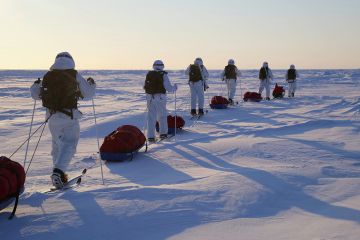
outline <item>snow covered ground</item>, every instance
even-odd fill
[[[103,164],[105,185],[101,182],[100,163],[96,160],[97,144],[91,102],[81,102],[80,107],[84,114],[81,124],[81,137],[76,155],[69,169],[69,175],[77,175],[83,168],[92,166],[78,188],[60,193],[45,194],[41,193],[50,187],[50,173],[52,165],[50,155],[50,135],[47,129],[29,170],[25,192],[22,196],[16,217],[11,221],[7,220],[10,208],[0,212],[0,240],[15,239],[150,239],[204,239],[208,240],[261,239],[360,239],[360,70],[302,70],[297,93],[295,98],[256,103],[245,103],[238,97],[239,105],[225,110],[212,110],[200,121],[195,126],[188,116],[189,91],[186,78],[181,71],[170,71],[170,79],[180,85],[177,95],[178,111],[187,121],[185,130],[172,141],[151,145],[147,153],[141,151],[132,162]],[[134,124],[143,130],[145,105],[142,85],[146,71],[82,71],[84,77],[93,76],[99,85],[95,101],[98,121],[99,136],[103,137],[122,124]],[[28,89],[32,82],[43,75],[45,71],[0,71],[0,155],[9,156],[26,137],[28,133],[33,105]],[[244,71],[241,83],[242,93],[249,90],[258,91],[257,71]],[[225,87],[217,77],[218,71],[211,71],[210,87],[206,100],[215,94],[225,95]],[[35,113],[35,129],[44,119],[44,111],[38,101]],[[284,70],[274,71],[275,81],[283,85]],[[11,158],[23,164],[25,147]],[[171,114],[174,109],[174,95],[169,95],[168,108]],[[30,150],[34,149],[37,134],[32,141]]]

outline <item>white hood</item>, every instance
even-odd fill
[[[164,67],[164,63],[160,60],[156,60],[153,64],[153,69],[159,71],[163,71]]]
[[[74,69],[75,67],[75,63],[71,55],[67,52],[61,52],[56,56],[54,64],[50,67],[50,70],[59,70]]]
[[[194,62],[195,65],[199,65],[199,66],[203,65],[203,62],[201,58],[199,57],[195,59]]]

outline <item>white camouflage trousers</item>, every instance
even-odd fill
[[[265,80],[260,80],[259,94],[262,94],[262,92],[264,89],[265,87],[266,91],[266,97],[269,98],[270,96],[270,83],[269,79],[263,79]]]
[[[148,110],[147,123],[147,137],[150,138],[155,138],[155,133],[156,121],[160,122],[159,123],[159,133],[162,134],[167,134],[168,132],[167,116],[166,101],[166,95],[164,94],[158,94],[150,95],[152,94],[147,94],[147,106]]]
[[[288,82],[289,86],[288,87],[288,95],[289,97],[293,95],[291,94],[295,94],[296,88],[296,81],[292,82]]]
[[[64,118],[57,118],[53,116],[49,119],[49,129],[51,133],[52,137],[52,149],[51,153],[53,161],[54,168],[58,168],[65,172],[69,164],[75,153],[79,138],[80,131],[79,120],[75,119],[71,119],[70,117]]]
[[[227,79],[224,81],[226,81],[228,92],[228,98],[231,98],[233,101],[235,96],[236,90],[236,79]]]
[[[191,109],[196,109],[197,104],[199,109],[204,109],[204,88],[203,81],[199,81],[197,82],[189,82],[190,89],[191,93]]]

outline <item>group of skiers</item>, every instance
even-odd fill
[[[52,137],[52,149],[51,153],[53,162],[53,171],[51,177],[52,182],[55,188],[62,188],[67,181],[67,175],[65,172],[70,162],[76,151],[80,133],[79,120],[82,114],[77,108],[77,101],[80,99],[92,99],[95,93],[96,85],[95,80],[89,77],[86,81],[75,69],[75,63],[71,55],[67,52],[61,52],[56,56],[54,64],[50,67],[50,71],[45,74],[42,81],[38,80],[32,85],[30,89],[32,98],[36,100],[42,100],[43,106],[46,107],[46,119],[49,123],[49,127]],[[167,138],[168,128],[167,122],[166,95],[167,92],[176,92],[178,88],[177,84],[171,84],[167,73],[164,69],[164,63],[160,60],[156,60],[153,64],[153,70],[149,71],[146,76],[144,87],[147,103],[147,138],[149,142],[155,142],[155,127],[157,120],[159,123],[159,128],[160,138]],[[189,65],[185,72],[188,77],[188,83],[190,88],[191,102],[191,107],[190,114],[194,116],[204,114],[204,93],[209,87],[207,81],[209,74],[201,58],[196,58],[193,64]],[[227,65],[221,73],[220,77],[227,85],[229,103],[233,104],[236,91],[236,86],[237,80],[241,75],[235,64],[234,60],[230,59]],[[270,101],[270,87],[273,76],[272,72],[267,63],[265,61],[259,72],[260,85],[259,90],[260,95],[265,88],[266,90],[266,99]],[[291,65],[286,75],[286,80],[289,84],[289,97],[294,97],[296,86],[296,80],[299,76],[294,65]]]
[[[273,75],[271,70],[269,67],[267,62],[264,62],[259,72],[259,78],[260,82],[259,93],[261,95],[265,87],[266,91],[266,100],[270,100],[270,94],[271,80],[273,80]],[[292,64],[288,70],[285,76],[286,81],[289,85],[288,90],[288,97],[294,97],[295,95],[296,85],[296,81],[299,76],[298,72],[295,68],[295,65]]]

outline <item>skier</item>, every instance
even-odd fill
[[[268,66],[268,62],[264,62],[262,67],[259,72],[260,85],[259,90],[259,94],[261,95],[264,88],[266,89],[266,100],[270,100],[270,88],[271,80],[273,79],[273,75],[271,70]]]
[[[95,93],[96,84],[92,78],[84,79],[75,69],[75,63],[71,55],[67,52],[61,52],[56,56],[54,64],[50,67],[50,71],[45,74],[42,81],[38,80],[32,85],[30,89],[32,98],[36,100],[42,100],[43,106],[46,107],[46,118],[49,119],[49,128],[52,138],[52,149],[51,153],[53,162],[53,171],[51,177],[52,183],[55,188],[62,188],[67,182],[68,178],[65,172],[71,160],[75,153],[79,138],[80,129],[79,122],[82,114],[77,108],[77,102],[79,98],[84,99],[91,99]]]
[[[170,81],[167,74],[164,70],[164,63],[160,60],[156,60],[153,64],[153,70],[147,73],[145,82],[144,87],[146,94],[148,115],[147,120],[147,124],[148,128],[147,133],[147,137],[149,142],[155,142],[155,131],[156,121],[159,120],[159,130],[161,139],[167,138],[168,128],[167,120],[166,97],[166,92],[173,92],[177,91],[177,84],[171,85]]]
[[[231,105],[235,104],[233,100],[235,95],[236,89],[236,84],[237,78],[241,76],[241,74],[240,72],[235,65],[235,61],[233,59],[229,59],[231,60],[228,60],[228,64],[225,68],[221,75],[222,80],[226,82],[228,91],[228,99]]]
[[[296,81],[299,76],[298,72],[295,68],[295,65],[292,64],[288,70],[285,77],[286,80],[289,85],[288,93],[288,97],[294,97],[296,88]]]
[[[205,91],[209,88],[207,83],[207,79],[209,76],[207,69],[205,67],[201,58],[196,58],[194,62],[194,64],[190,64],[187,69],[186,68],[185,74],[189,76],[189,83],[191,94],[191,115],[195,116],[196,114],[201,115],[205,114],[204,113],[204,91]],[[196,105],[198,105],[198,113],[196,113]]]

